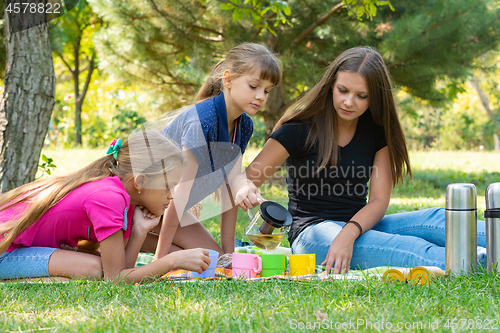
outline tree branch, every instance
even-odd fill
[[[249,6],[241,5],[235,3],[229,0],[217,0],[215,1],[221,2],[225,4],[230,4],[237,8],[246,9],[254,9],[254,7],[253,6]]]
[[[223,33],[213,29],[199,26],[181,19],[179,18],[168,14],[159,8],[158,7],[154,1],[150,0],[149,0],[150,4],[154,9],[156,11],[163,17],[168,21],[170,22],[170,18],[178,22],[185,24],[186,26],[194,28],[203,31],[223,36],[224,37]],[[174,25],[172,24],[172,26],[176,26]]]
[[[494,114],[491,109],[490,107],[488,98],[484,92],[479,86],[479,81],[478,77],[474,74],[470,82],[480,97],[481,103],[484,109],[492,121],[496,123],[497,121]]]
[[[263,19],[266,21],[268,21],[276,16],[278,14],[275,12],[273,12],[269,14]],[[251,40],[253,40],[259,35],[263,28],[262,26],[261,29],[260,27],[254,35],[253,35]]]
[[[68,64],[64,58],[64,56],[61,52],[57,51],[56,53],[61,59],[65,65],[71,73],[72,74],[73,74],[73,70],[69,64],[69,62]]]
[[[159,82],[155,82],[150,80],[147,80],[143,77],[133,74],[129,71],[125,72],[128,76],[137,78],[144,82],[151,84],[153,86],[158,87],[162,85],[174,85],[186,87],[194,87],[198,88],[198,85],[190,83],[185,83],[175,79],[171,77],[175,82],[167,82],[156,72],[151,71],[148,67],[139,64],[135,64],[133,60],[129,59],[122,54],[118,54],[111,46],[106,44],[106,47],[108,51],[112,52],[115,56],[129,64],[133,64],[133,65],[138,67],[149,73],[152,77],[156,77]]]
[[[303,40],[319,26],[323,24],[328,18],[339,11],[343,8],[344,4],[345,3],[341,2],[336,5],[327,13],[321,17],[315,22],[303,31],[300,35],[295,38],[291,44],[292,46],[300,44]]]

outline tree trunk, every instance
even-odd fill
[[[3,93],[0,102],[0,189],[2,193],[34,180],[38,165],[41,151],[55,101],[55,77],[52,54],[49,38],[48,27],[46,23],[34,26],[33,28],[16,32],[12,32],[11,24],[6,11],[5,16],[5,40],[7,52],[7,59]]]
[[[74,99],[76,100],[75,105],[75,143],[78,147],[82,145],[82,108],[83,101],[81,101]]]

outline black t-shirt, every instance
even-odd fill
[[[368,181],[372,173],[377,171],[373,166],[375,153],[387,145],[383,127],[375,123],[369,111],[366,111],[359,119],[355,133],[351,141],[345,147],[339,147],[339,159],[337,163],[337,167],[327,166],[318,173],[317,161],[318,145],[308,151],[305,144],[311,127],[310,121],[297,121],[285,123],[272,133],[270,137],[280,142],[290,155],[286,161],[289,202],[288,208],[293,217],[293,222],[288,237],[291,245],[300,233],[308,226],[328,220],[341,221],[348,221],[367,203]]]

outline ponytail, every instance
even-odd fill
[[[200,89],[196,97],[196,101],[204,100],[213,97],[218,96],[222,91],[222,76],[223,72],[221,70],[223,67],[224,59],[215,66],[210,75],[206,81]]]

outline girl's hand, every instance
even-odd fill
[[[321,265],[326,265],[326,271],[328,274],[334,265],[333,273],[337,274],[340,273],[347,273],[350,266],[350,262],[352,258],[354,239],[341,232],[337,236],[332,242],[326,257]]]
[[[196,272],[201,273],[206,270],[207,270],[210,264],[210,259],[208,250],[200,248],[184,250],[173,252],[167,255],[169,259],[173,260],[173,269],[182,269]]]
[[[138,206],[142,211],[143,212],[143,216],[148,218],[153,219],[157,217],[158,216],[156,216],[152,213],[149,211],[149,209],[144,206]]]
[[[153,228],[159,224],[159,217],[157,217],[151,214],[154,218],[150,218],[146,216],[148,214],[144,214],[143,210],[138,206],[136,206],[134,210],[133,221],[134,221],[133,226],[133,228],[142,230],[147,232],[148,231]],[[146,209],[148,208],[143,208]]]
[[[245,212],[248,209],[252,209],[257,206],[262,202],[266,201],[260,194],[257,187],[255,185],[251,180],[247,179],[240,187],[237,192],[236,196],[235,201]]]

